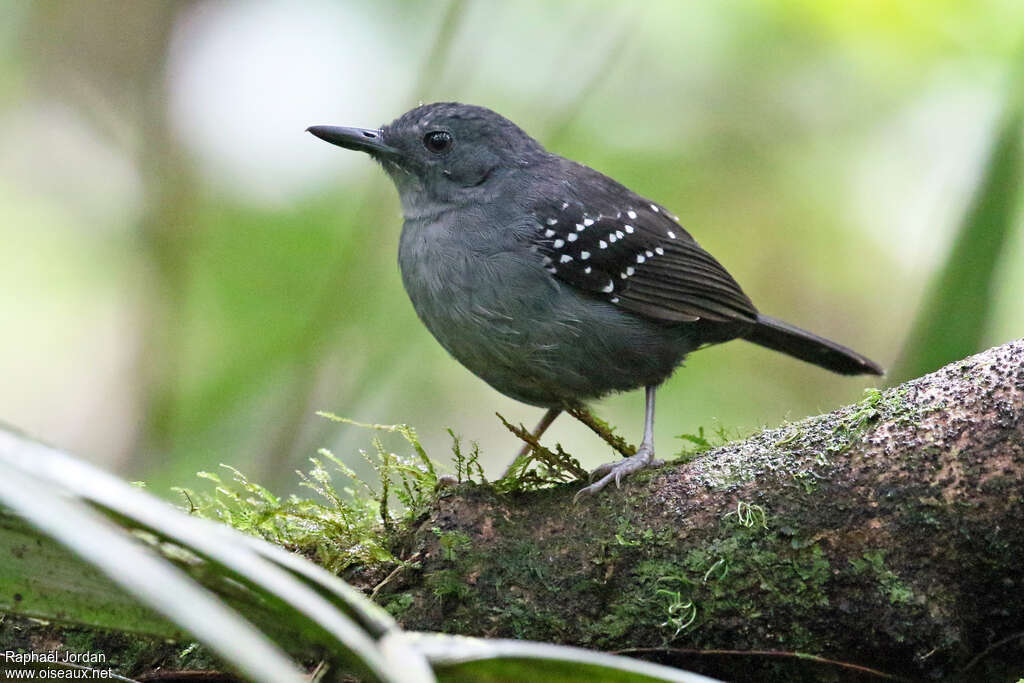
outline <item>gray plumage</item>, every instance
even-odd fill
[[[448,352],[477,376],[511,398],[549,409],[540,431],[565,407],[613,392],[648,387],[647,427],[639,456],[598,468],[604,479],[584,491],[595,492],[608,482],[653,463],[653,389],[668,378],[688,353],[702,346],[740,337],[844,374],[881,373],[878,365],[845,347],[759,313],[729,273],[689,235],[668,211],[595,170],[549,152],[512,122],[485,108],[455,103],[421,105],[379,130],[316,126],[309,131],[332,143],[370,153],[384,168],[397,186],[405,218],[398,258],[405,288],[419,317]]]

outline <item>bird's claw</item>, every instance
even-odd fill
[[[614,481],[617,489],[621,486],[622,479],[637,471],[647,468],[661,466],[664,461],[654,459],[652,450],[643,448],[634,455],[615,462],[602,464],[591,472],[589,478],[591,484],[577,492],[573,499],[574,504],[578,502],[580,498],[597,494],[610,482]]]

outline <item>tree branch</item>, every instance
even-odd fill
[[[706,453],[691,462],[642,473],[624,486],[573,506],[577,483],[534,492],[499,495],[489,486],[467,485],[445,490],[428,516],[396,538],[395,556],[417,558],[419,566],[385,564],[360,567],[345,578],[371,592],[409,629],[538,640],[630,653],[731,681],[870,680],[882,677],[1014,681],[1024,673],[1024,497],[1024,340],[990,350],[836,411],[764,432]],[[73,638],[113,657],[138,652],[141,638],[0,617],[0,640],[24,648]],[[169,662],[182,648],[172,648],[159,661]]]
[[[1024,504],[1024,340],[984,352],[836,411],[764,432],[706,453],[688,464],[663,467],[574,507],[570,502],[578,484],[501,497],[486,487],[467,485],[454,490],[404,541],[406,554],[421,552],[422,570],[403,572],[378,595],[407,628],[565,643],[608,650],[639,648],[707,649],[805,653],[909,677],[951,677],[969,666],[977,680],[1020,674],[1021,641],[1012,639],[974,662],[988,647],[1024,630]],[[761,680],[781,672],[779,659],[722,656],[674,662],[731,680]],[[445,533],[471,539],[455,553],[440,552]],[[386,567],[349,578],[369,580]]]

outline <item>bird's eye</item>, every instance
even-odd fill
[[[428,150],[434,153],[441,153],[447,150],[452,145],[452,138],[451,134],[445,131],[433,131],[426,134],[423,139],[424,144]]]

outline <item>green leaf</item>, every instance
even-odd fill
[[[314,644],[324,647],[329,655],[367,675],[371,680],[388,681],[423,680],[390,673],[401,670],[382,656],[372,636],[345,614],[359,613],[361,621],[372,624],[377,633],[394,624],[375,607],[355,603],[368,601],[334,585],[330,591],[325,591],[326,580],[320,575],[317,589],[312,588],[308,578],[297,578],[294,561],[286,571],[280,552],[268,546],[258,553],[253,549],[263,543],[219,524],[189,516],[106,473],[55,450],[9,433],[0,432],[0,463],[9,465],[2,472],[22,470],[47,481],[54,498],[53,485],[70,491],[136,527],[173,542],[208,561],[214,571],[196,572],[199,578],[270,633],[277,633],[280,641],[296,651]],[[201,638],[190,621],[182,621],[162,613]],[[65,533],[73,534],[75,525],[70,517],[65,520]],[[49,528],[43,530],[66,544],[65,537],[56,537]],[[338,603],[347,605],[345,612],[335,608]],[[310,569],[305,574],[316,576],[318,571]],[[116,574],[110,577],[123,584]],[[276,557],[272,563],[263,557]]]
[[[96,568],[84,562],[52,539],[18,517],[0,512],[0,612],[13,613],[40,618],[58,618],[98,627],[177,640],[186,639],[183,631],[121,590]]]
[[[713,679],[681,670],[635,659],[571,647],[526,641],[499,639],[493,640],[423,633],[406,633],[405,637],[429,660],[439,681],[446,682],[551,681],[562,683],[646,683],[669,681],[679,683],[715,683]]]
[[[229,610],[216,597],[197,585],[185,574],[152,551],[133,540],[114,524],[81,502],[60,494],[48,482],[23,473],[6,460],[0,469],[0,501],[83,559],[98,568],[140,601],[174,622],[182,625],[241,673],[258,682],[302,683],[304,679],[283,652],[249,623]]]

